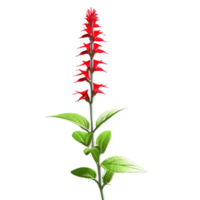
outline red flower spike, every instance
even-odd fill
[[[95,30],[95,28],[99,28],[100,27],[97,23],[98,20],[99,22],[98,16],[96,12],[96,10],[91,8],[87,10],[86,17],[87,23],[84,23],[84,29],[80,32],[85,31],[86,33],[87,34],[83,34],[80,38],[89,38],[90,43],[83,43],[83,45],[82,46],[77,48],[77,49],[86,47],[85,51],[83,51],[78,55],[77,56],[88,54],[90,56],[90,60],[84,61],[77,67],[85,65],[87,68],[84,72],[84,70],[77,70],[81,72],[80,73],[74,76],[84,75],[84,77],[78,79],[75,83],[80,82],[86,81],[91,83],[91,84],[93,84],[93,89],[92,91],[93,95],[97,95],[95,94],[100,93],[104,94],[105,93],[99,89],[102,87],[107,87],[106,85],[93,83],[90,80],[90,63],[96,53],[108,53],[103,50],[98,48],[102,46],[96,42],[106,42],[98,35],[106,35],[100,30]],[[92,72],[97,71],[101,71],[106,72],[105,70],[100,67],[98,67],[98,64],[108,64],[98,60],[93,60],[93,67]],[[84,99],[89,102],[88,90],[85,91],[81,92],[74,93],[76,94],[80,94],[82,95],[77,101]]]
[[[97,14],[95,9],[91,10],[93,9],[91,7],[90,10],[88,9],[86,14],[86,18],[85,18],[87,21],[89,25],[96,25],[96,22],[99,21],[98,16],[98,14]]]

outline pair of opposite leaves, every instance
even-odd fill
[[[73,132],[72,137],[77,141],[88,147],[90,145],[93,135],[94,132],[106,121],[111,117],[117,113],[125,108],[122,109],[115,109],[107,111],[101,114],[98,118],[96,122],[96,127],[93,132],[90,132],[89,129],[90,124],[89,123],[87,119],[81,115],[74,113],[67,113],[51,116],[49,117],[55,117],[63,119],[70,121],[74,123],[86,131],[88,132],[78,131]],[[101,133],[97,139],[97,144],[100,148],[99,153],[104,153],[107,146],[110,140],[111,134],[111,132],[109,131],[103,131],[105,132]],[[89,148],[87,148],[86,152],[89,152]],[[98,149],[99,148],[95,149],[98,150]]]
[[[81,151],[84,156],[89,156],[91,152],[91,154],[92,158],[95,163],[97,163],[100,155],[105,155],[107,149],[113,138],[113,131],[110,129],[106,129],[108,130],[101,131],[98,133],[95,139],[95,147],[89,147],[90,144],[93,136],[93,132],[90,132],[89,135],[86,131],[80,130],[72,131],[72,133],[70,135],[71,139],[84,146],[85,146]]]
[[[48,117],[55,117],[67,120],[72,122],[80,127],[86,131],[89,132],[89,128],[90,124],[88,120],[84,117],[81,115],[74,113],[64,113],[62,114],[50,116]],[[96,127],[93,132],[94,132],[106,121],[114,115],[119,112],[125,109],[125,108],[121,109],[115,109],[109,110],[101,114],[98,118],[96,122]]]

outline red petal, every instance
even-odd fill
[[[95,67],[99,64],[106,64],[107,66],[107,63],[102,62],[102,59],[101,61],[95,60],[94,60],[93,64],[94,62],[94,67]]]
[[[89,101],[89,97],[88,94],[89,93],[85,94],[84,98]]]
[[[85,34],[80,37],[79,38],[79,39],[89,37],[91,36],[89,34]]]
[[[102,46],[96,43],[92,43],[94,44],[93,49],[95,52],[98,48],[99,47],[101,46],[102,48]]]
[[[97,24],[94,24],[93,28],[94,27],[95,28],[99,27],[97,28],[102,27]]]
[[[80,65],[77,66],[87,65],[85,66],[88,68],[90,68],[90,60],[86,61],[82,61],[84,62]]]
[[[84,87],[80,87],[79,90],[74,90],[72,91],[74,92],[69,94],[73,95],[82,94],[80,95],[84,94],[89,91],[89,88]],[[82,90],[84,91],[81,91]]]
[[[85,17],[85,21],[89,22],[90,20],[90,15],[89,17],[86,13]]]
[[[108,53],[100,49],[98,49],[94,52],[97,53],[104,53],[108,54]]]
[[[88,51],[90,51],[90,47],[91,43],[85,44],[84,42],[84,45]]]
[[[93,40],[95,41],[99,41],[100,43],[100,41],[107,42],[105,41],[101,38],[97,37]]]
[[[101,71],[106,72],[106,71],[99,67],[95,67],[94,66],[93,71]]]
[[[83,78],[81,78],[74,82],[75,83],[80,82],[87,81],[87,78],[85,77]]]
[[[86,71],[79,69],[80,72],[82,72],[76,75],[73,76],[76,76],[83,75],[87,78],[90,79],[89,75],[89,71],[87,69]]]
[[[87,51],[91,51],[90,50],[91,43],[85,44],[84,42],[84,46],[79,47],[78,49],[81,48],[86,47]]]
[[[88,53],[87,49],[86,51],[83,51],[78,55],[76,57],[81,55],[88,54]]]
[[[96,31],[94,31],[94,38],[95,38],[99,35],[104,33],[99,30]]]

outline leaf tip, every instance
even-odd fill
[[[47,116],[43,116],[43,118],[51,118],[49,116],[51,115],[45,115]]]

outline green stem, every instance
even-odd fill
[[[93,100],[93,56],[94,56],[92,52],[93,52],[93,43],[94,41],[92,39],[93,37],[90,40],[91,44],[90,49],[91,49],[90,60],[90,86],[91,94],[91,98],[89,104],[90,102],[90,114],[91,128],[91,132],[94,132],[93,125],[93,106],[92,108]],[[103,200],[104,200],[103,189],[103,187],[101,181],[101,170],[100,159],[100,155],[99,157],[99,161],[97,162],[98,176],[98,181],[95,180],[95,183],[96,181],[98,185],[100,190],[101,198]],[[92,147],[94,147],[94,135],[93,133],[92,143]],[[93,31],[93,26],[92,29]],[[93,36],[93,32],[92,35]],[[92,25],[92,22],[91,23]]]
[[[99,190],[100,196],[99,196],[101,200],[104,200],[103,187],[102,172],[102,168],[100,164],[101,162],[101,154],[99,157],[99,162],[97,163],[97,167],[98,179],[99,183],[98,187],[99,185]]]
[[[89,87],[89,92],[90,100],[88,104],[89,104],[88,109],[89,118],[90,122],[90,132],[93,132],[93,136],[90,145],[89,144],[90,147],[92,142],[92,147],[95,147],[95,143],[96,133],[94,132],[95,110],[96,97],[97,96],[93,95],[93,88],[94,88],[93,84],[95,81],[95,75],[93,71],[93,62],[95,54],[94,53],[93,48],[94,43],[93,39],[94,33],[94,29],[92,32],[91,39],[90,37],[91,41],[90,50],[89,54],[90,58],[90,69],[89,73],[91,82],[88,83]],[[105,200],[103,193],[102,168],[100,164],[101,162],[101,154],[99,157],[99,161],[96,163],[97,167],[97,172],[98,184],[97,184],[99,188],[99,197],[101,200]],[[93,27],[92,22],[92,18],[90,21],[91,27]]]

